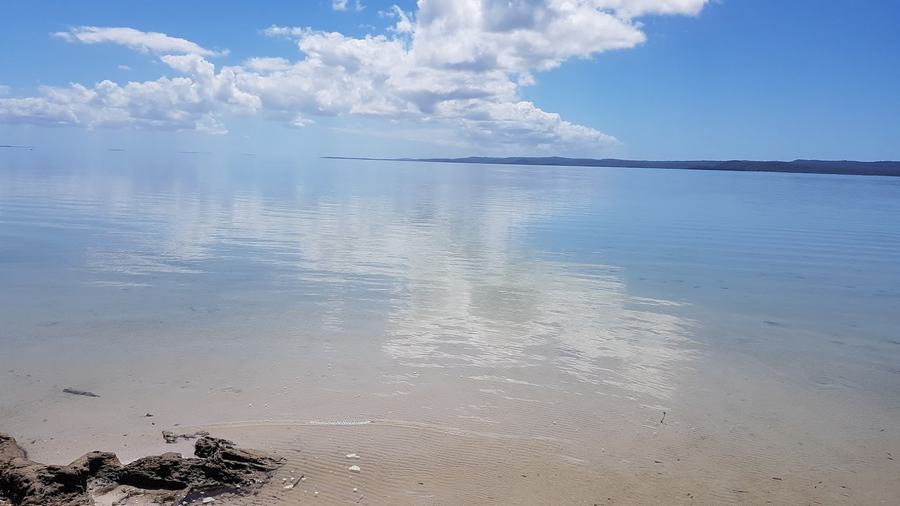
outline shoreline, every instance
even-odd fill
[[[517,428],[507,422],[428,416],[428,405],[417,410],[419,421],[348,415],[353,396],[338,394],[344,413],[289,420],[272,417],[256,420],[232,416],[231,421],[193,424],[159,424],[142,429],[133,421],[118,426],[128,437],[110,431],[73,445],[64,436],[42,444],[38,455],[49,455],[61,447],[78,454],[95,447],[140,456],[175,450],[188,455],[190,443],[182,438],[170,446],[161,435],[166,429],[188,434],[201,430],[284,459],[285,464],[259,492],[258,499],[224,497],[215,504],[301,504],[314,495],[322,504],[418,504],[443,500],[461,504],[578,504],[588,502],[693,504],[728,503],[791,503],[814,499],[827,504],[839,503],[876,504],[900,491],[892,480],[899,469],[891,454],[900,442],[891,412],[877,413],[861,402],[852,412],[867,411],[870,427],[854,427],[853,414],[834,409],[844,401],[834,398],[834,390],[760,378],[758,370],[735,369],[724,362],[694,379],[707,390],[680,394],[665,405],[628,409],[630,403],[602,402],[610,412],[596,411],[596,421],[570,413],[572,420],[547,418],[535,411],[528,425]],[[804,398],[807,407],[795,410],[790,419],[777,420],[775,409],[794,399]],[[285,481],[304,475],[303,488],[286,494]],[[71,397],[82,404],[114,401],[106,392],[100,399]],[[748,407],[744,403],[765,393],[768,403]],[[721,388],[734,394],[725,398],[715,395]],[[164,412],[146,420],[172,419]],[[349,472],[351,464],[361,467],[360,473]],[[170,398],[177,413],[182,404]]]
[[[135,335],[134,340],[118,344],[132,353],[113,361],[87,353],[71,371],[45,361],[48,356],[75,358],[77,352],[54,340],[18,349],[16,370],[4,372],[10,389],[0,395],[3,430],[17,436],[34,460],[63,465],[92,449],[112,450],[125,462],[173,450],[190,455],[190,442],[180,439],[170,446],[161,436],[162,432],[191,433],[202,431],[287,459],[286,470],[260,491],[273,504],[295,504],[303,489],[285,497],[280,480],[304,473],[307,496],[318,491],[322,504],[354,502],[354,487],[366,496],[359,504],[419,504],[437,499],[463,504],[591,503],[611,498],[618,503],[698,504],[741,502],[795,503],[810,497],[828,503],[876,504],[900,492],[893,480],[900,468],[891,457],[900,454],[900,429],[897,405],[878,404],[883,394],[855,384],[873,373],[855,377],[856,368],[832,368],[828,353],[808,357],[808,370],[795,360],[777,366],[767,356],[753,357],[738,342],[713,349],[695,342],[687,359],[671,364],[671,374],[655,377],[645,371],[627,387],[669,385],[670,390],[621,388],[613,384],[562,380],[539,370],[463,366],[438,368],[374,362],[339,348],[325,354],[268,354],[280,346],[257,344],[257,355],[230,361],[226,354],[204,355],[204,374],[197,373],[197,350],[176,335],[164,339]],[[794,335],[788,327],[767,330],[775,340]],[[348,474],[349,465],[360,465],[362,473]],[[729,335],[728,328],[708,329],[711,333]],[[347,462],[347,453],[361,456],[360,462]],[[99,396],[63,393],[66,388]],[[236,499],[218,504],[254,504]],[[855,419],[867,412],[865,426]],[[156,357],[149,350],[165,350]]]

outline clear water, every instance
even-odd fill
[[[459,318],[463,333],[502,331],[504,325],[527,325],[540,315],[559,313],[558,324],[614,296],[665,299],[717,317],[737,316],[819,332],[877,346],[897,340],[900,286],[900,181],[889,178],[580,168],[487,166],[316,160],[291,166],[261,166],[250,159],[221,165],[201,155],[185,154],[157,162],[128,159],[125,154],[114,153],[72,166],[26,154],[7,154],[0,172],[0,293],[5,340],[41,333],[33,327],[36,321],[82,318],[90,311],[162,318],[183,299],[226,310],[248,310],[246,303],[308,312],[309,324],[325,331],[347,326],[380,329],[393,325],[418,325],[416,318]],[[534,329],[522,329],[523,335],[548,334]]]
[[[0,153],[0,362],[7,386],[0,395],[0,423],[27,431],[34,421],[72,408],[57,388],[70,385],[101,392],[137,413],[151,408],[165,414],[164,396],[186,423],[272,418],[414,416],[424,401],[443,407],[424,416],[429,422],[502,421],[514,432],[519,411],[484,412],[477,399],[521,404],[529,416],[588,418],[615,397],[645,409],[675,409],[691,397],[691,387],[726,364],[828,395],[829,407],[859,399],[892,411],[900,408],[900,179],[872,177],[312,160],[294,164],[265,164],[254,159],[222,160],[203,154],[176,154],[147,159],[114,152],[79,161],[46,159],[36,152]],[[319,399],[303,406],[266,396],[269,413],[248,412],[247,403],[294,380],[302,383],[289,389]],[[328,403],[362,391],[375,397],[354,409]],[[790,420],[791,405],[771,406],[772,415]],[[184,405],[200,404],[206,414],[185,415]],[[104,425],[86,414],[79,423]],[[554,405],[543,416],[533,405]]]

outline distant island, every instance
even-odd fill
[[[578,158],[556,157],[476,157],[454,158],[377,158],[328,156],[322,158],[331,159],[426,162],[482,164],[600,167],[639,168],[757,172],[768,172],[882,176],[900,176],[900,161],[875,161],[871,162],[853,161],[805,160],[779,161],[729,160],[725,161],[706,160],[688,161],[664,161]]]

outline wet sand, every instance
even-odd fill
[[[175,388],[144,384],[139,390],[126,382],[103,385],[98,398],[69,395],[42,381],[39,374],[23,376],[8,372],[4,382],[25,397],[43,390],[44,398],[15,413],[3,412],[6,427],[18,437],[34,460],[64,464],[91,449],[115,451],[123,461],[174,450],[191,454],[191,441],[165,444],[159,431],[193,432],[199,430],[286,458],[288,463],[256,497],[220,499],[221,504],[303,504],[312,496],[325,504],[744,504],[892,504],[900,494],[900,467],[894,458],[900,451],[900,425],[897,411],[878,404],[877,400],[815,377],[803,383],[777,374],[760,362],[729,363],[727,354],[718,356],[720,367],[687,368],[677,377],[681,388],[664,404],[649,404],[650,397],[570,383],[563,391],[508,370],[507,376],[455,376],[439,369],[422,368],[400,378],[374,370],[345,368],[340,364],[300,364],[290,385],[281,385],[276,376],[219,388],[198,378]],[[285,490],[283,479],[306,475],[299,487]],[[350,465],[359,465],[360,473],[348,471]]]

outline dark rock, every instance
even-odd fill
[[[260,474],[266,475],[281,466],[281,462],[258,452],[239,449],[231,441],[204,436],[199,439],[195,446],[195,454],[198,458],[181,458],[180,454],[172,453],[142,458],[123,467],[118,476],[119,483],[146,489],[155,489],[178,490],[190,487],[197,488],[212,488],[224,485],[233,486],[250,487]]]
[[[183,460],[180,454],[171,452],[156,456],[145,457],[137,460],[120,470],[116,478],[119,483],[145,489],[153,489],[176,490],[186,488],[191,480],[187,471],[190,466],[183,465]]]
[[[115,454],[110,452],[104,452],[94,451],[86,454],[72,462],[68,467],[78,470],[89,476],[112,476],[123,466]]]
[[[201,435],[195,446],[196,458],[183,458],[178,452],[142,458],[123,466],[114,453],[100,452],[88,453],[66,466],[46,465],[31,461],[11,436],[0,433],[0,495],[16,506],[89,506],[94,504],[90,494],[91,487],[104,486],[127,485],[148,491],[177,491],[174,499],[189,497],[201,492],[208,496],[229,492],[250,493],[267,481],[283,461],[255,451],[239,449],[230,441]]]
[[[94,503],[86,494],[87,480],[86,465],[73,466],[48,466],[28,460],[26,453],[17,444],[15,439],[0,432],[0,495],[6,498],[15,505],[28,506],[88,506]]]

